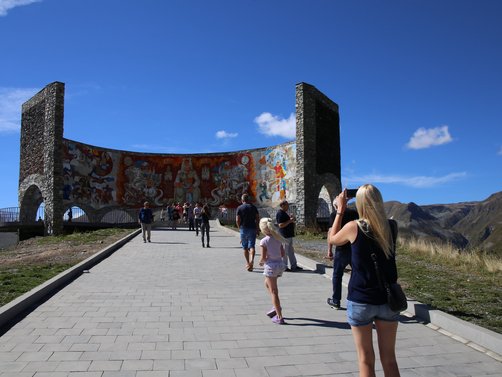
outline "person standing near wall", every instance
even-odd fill
[[[148,201],[144,202],[144,207],[140,209],[139,216],[139,223],[141,227],[143,240],[145,242],[151,242],[151,230],[153,219],[153,214]]]
[[[161,207],[160,217],[160,221],[163,222],[164,222],[165,218],[166,208],[165,210],[164,206]]]
[[[199,228],[201,227],[201,223],[202,217],[201,219],[202,210],[202,206],[200,202],[197,202],[195,207],[193,211],[195,226],[196,236],[198,236],[199,232]]]
[[[276,215],[276,221],[278,225],[281,235],[285,238],[286,242],[284,246],[286,252],[284,258],[284,264],[288,267],[288,258],[289,260],[290,268],[286,268],[286,271],[300,271],[304,269],[298,266],[293,245],[293,239],[295,235],[295,225],[296,219],[294,215],[288,214],[289,204],[287,200],[282,200],[280,203],[280,208]]]
[[[254,263],[256,237],[259,231],[259,223],[260,219],[258,209],[250,201],[249,194],[243,194],[241,198],[242,204],[237,208],[236,215],[236,224],[239,229],[241,239],[241,243],[244,250],[244,254],[246,261],[246,267],[247,271],[252,272]]]
[[[333,288],[332,297],[327,299],[327,304],[336,309],[341,309],[341,300],[342,282],[345,268],[351,263],[351,246],[349,242],[340,246],[336,246],[334,256],[333,253],[333,245],[328,242],[328,249],[327,258],[333,260],[333,269],[332,282]],[[349,222],[358,219],[358,214],[356,210],[347,207],[342,216],[342,227]],[[337,212],[336,198],[333,202],[333,211],[330,215],[329,225],[332,226],[335,220]]]
[[[210,231],[210,225],[209,221],[211,216],[209,207],[207,204],[202,207],[201,218],[201,233],[202,247],[205,247],[204,236],[206,235],[206,240],[207,242],[206,247],[210,249],[210,243],[209,245],[210,239],[209,233]]]
[[[173,211],[174,205],[172,203],[167,205],[167,210],[168,228],[169,226],[173,227]]]
[[[194,219],[194,203],[192,202],[187,209],[189,231],[193,231],[195,230]]]

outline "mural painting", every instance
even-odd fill
[[[63,164],[64,183],[63,192],[63,197],[64,201],[75,203],[84,203],[91,204],[95,208],[100,208],[106,206],[115,204],[116,200],[116,189],[117,161],[111,152],[107,150],[69,141],[64,141],[63,146],[64,155]]]
[[[201,201],[215,207],[224,206],[231,208],[239,206],[242,193],[248,193],[255,197],[257,206],[276,207],[282,198],[294,202],[296,189],[294,180],[295,172],[296,145],[292,143],[269,148],[245,152],[199,155],[154,155],[102,149],[66,140],[64,147],[65,152],[64,165],[64,200],[75,204],[84,203],[97,209],[110,206],[138,208],[146,199],[155,207],[174,202],[179,203]]]
[[[279,204],[281,200],[285,199],[291,202],[295,202],[296,198],[296,184],[294,179],[296,174],[296,144],[285,144],[268,148],[263,153],[258,153],[255,157],[258,162],[259,169],[256,173],[255,179],[257,180],[257,192],[256,196],[258,205],[262,206],[275,207]]]

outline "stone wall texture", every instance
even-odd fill
[[[47,86],[24,104],[22,108],[19,187],[18,191],[21,221],[26,222],[36,221],[35,217],[38,207],[43,200],[45,204],[45,215],[44,221],[47,234],[58,234],[62,232],[64,211],[62,198],[63,186],[62,152],[64,113],[64,83],[55,82]]]
[[[296,87],[296,142],[297,146],[296,205],[299,226],[315,226],[319,195],[323,187],[328,191],[330,203],[334,198],[341,190],[340,169],[340,141],[338,105],[331,100],[311,85],[304,83],[299,83]]]

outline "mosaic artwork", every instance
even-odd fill
[[[242,193],[248,193],[255,198],[255,203],[259,206],[275,207],[282,198],[294,202],[296,189],[294,180],[296,168],[296,147],[294,143],[284,144],[264,149],[241,152],[205,155],[157,155],[108,150],[66,140],[64,144],[64,200],[75,204],[84,203],[98,209],[108,206],[139,207],[146,199],[154,206],[160,206],[173,202],[177,203],[202,201],[212,206],[225,206],[230,208],[239,206]]]

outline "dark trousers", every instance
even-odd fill
[[[194,218],[193,217],[189,217],[188,220],[189,227],[189,231],[195,230],[194,222]]]
[[[195,227],[196,235],[200,234],[199,233],[199,228],[201,227],[202,219],[197,219],[196,217],[195,222]]]
[[[340,303],[341,299],[342,285],[342,281],[344,273],[345,268],[351,263],[351,250],[343,251],[335,250],[333,264],[333,276],[332,280],[333,288],[333,294],[332,298],[335,303]]]
[[[202,222],[201,225],[201,238],[203,246],[204,244],[204,235],[206,235],[207,241],[207,245],[209,246],[210,237],[209,236],[210,227],[209,223]]]

